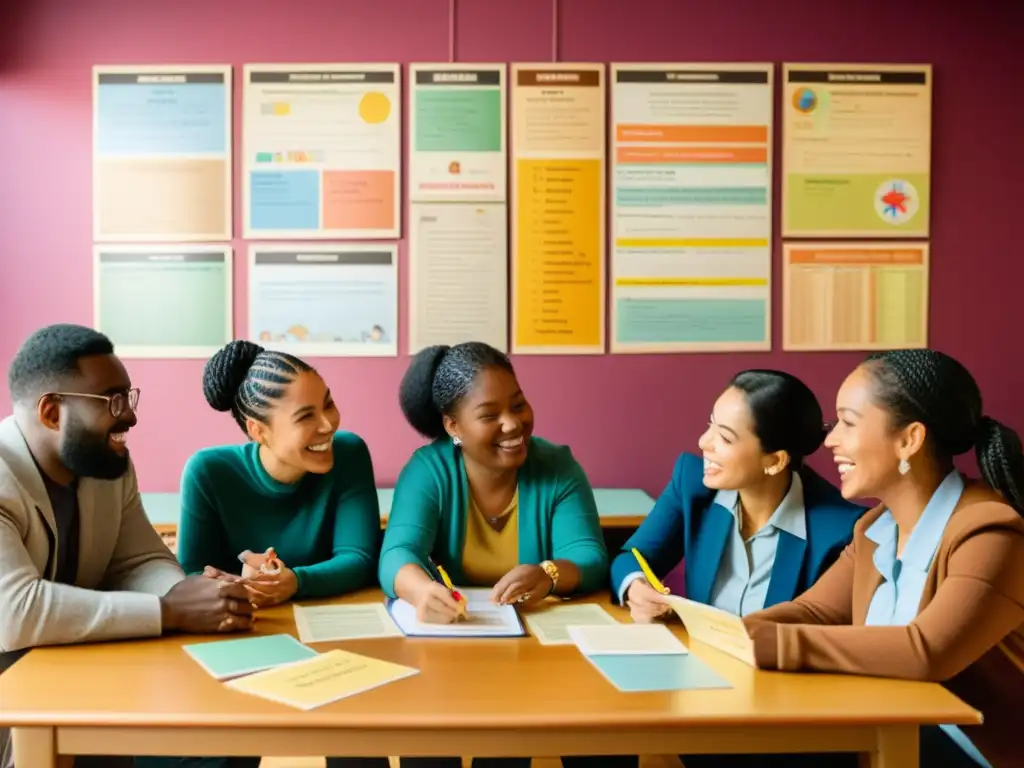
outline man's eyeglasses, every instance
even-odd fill
[[[116,393],[112,395],[106,395],[86,393],[62,392],[53,392],[42,396],[49,396],[59,398],[76,397],[103,400],[107,401],[110,412],[114,418],[119,418],[128,408],[133,412],[137,411],[140,398],[140,388],[133,388],[123,393]]]

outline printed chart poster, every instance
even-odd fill
[[[604,192],[605,162],[604,68],[603,64],[513,64],[512,115],[513,186],[512,351],[519,354],[602,354],[604,347]]]
[[[771,64],[618,64],[612,66],[613,171],[612,176],[612,353],[767,350],[771,347],[771,211],[772,71]]]
[[[207,358],[233,339],[232,249],[222,246],[110,246],[94,246],[94,326],[112,339],[120,356],[128,358]]]
[[[792,243],[784,246],[783,322],[784,349],[788,351],[883,350],[894,348],[918,348],[927,346],[929,273],[929,249],[927,244],[897,241],[888,243]]]
[[[783,116],[783,237],[922,238],[929,235],[932,74],[931,65],[786,64],[783,68],[785,89],[781,108]]]
[[[409,135],[411,144],[409,195],[412,202],[449,201],[506,201],[505,65],[439,64],[415,64],[411,67],[412,85]]]
[[[453,345],[472,340],[485,342],[505,352],[508,347],[507,307],[508,261],[507,238],[507,206],[502,203],[414,203],[410,209],[410,282],[409,353],[413,354],[430,345],[439,344]]]
[[[93,240],[110,242],[225,241],[232,238],[231,66],[119,67],[102,66],[93,68]]]
[[[397,248],[392,245],[356,244],[295,244],[249,245],[249,339],[266,347],[302,356],[396,356],[398,316]]]
[[[293,238],[378,239],[398,238],[400,231],[399,205],[401,160],[400,77],[398,64],[294,64],[286,65],[246,65],[245,74],[243,137],[245,190],[244,227],[246,238],[283,239]]]

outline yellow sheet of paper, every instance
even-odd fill
[[[669,603],[684,624],[690,639],[707,644],[752,666],[756,666],[752,641],[741,618],[720,609],[677,596],[668,596]]]
[[[543,645],[572,645],[573,641],[568,632],[570,626],[614,625],[618,623],[612,616],[599,605],[592,604],[558,605],[546,609],[524,614],[524,619],[530,632]]]
[[[419,673],[419,670],[341,650],[335,650],[320,655],[312,659],[229,681],[226,685],[239,691],[306,710],[312,709]]]

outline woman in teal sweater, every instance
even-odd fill
[[[454,620],[461,609],[448,590],[431,576],[430,558],[447,570],[456,585],[490,587],[493,602],[531,607],[553,594],[563,596],[595,591],[606,585],[608,559],[591,486],[569,449],[532,436],[535,416],[505,355],[484,343],[471,342],[452,347],[438,346],[421,351],[414,359],[401,384],[399,401],[409,423],[432,442],[416,451],[398,477],[380,559],[379,580],[386,593],[415,605],[419,620],[445,624]],[[402,758],[402,766],[460,766],[460,758]],[[476,758],[473,766],[529,766],[530,758]],[[618,757],[562,759],[564,765],[618,766]],[[635,758],[625,758],[627,765],[635,765]]]
[[[241,554],[274,551],[280,573],[246,572],[252,602],[260,608],[288,601],[331,597],[371,585],[379,552],[380,518],[371,458],[364,442],[354,434],[338,431],[340,416],[330,392],[320,375],[303,360],[244,341],[232,341],[206,364],[203,381],[204,396],[215,410],[230,412],[249,440],[245,445],[207,448],[194,455],[184,468],[177,553],[185,571],[215,576],[242,573]],[[146,758],[139,766],[174,766],[184,768],[257,768],[260,757],[244,758]],[[387,767],[387,758],[328,758],[329,768]],[[258,566],[259,555],[249,561]]]

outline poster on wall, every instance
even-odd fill
[[[611,352],[616,353],[692,352],[768,350],[771,346],[772,140],[772,64],[612,64],[612,165]]]
[[[507,207],[500,203],[414,203],[410,209],[409,280],[409,353],[414,354],[428,346],[436,344],[453,345],[468,341],[482,341],[502,351],[508,349],[507,294],[508,253],[507,242]]]
[[[300,357],[377,357],[397,355],[398,309],[397,246],[388,244],[284,243],[280,244],[250,244],[249,249],[249,339],[267,348],[287,352]]]
[[[400,237],[401,135],[400,66],[396,64],[319,64],[254,64],[245,66],[243,101],[243,216],[245,237],[265,239],[390,239]]]
[[[182,66],[97,66],[93,68],[93,240],[98,242],[225,241],[232,238],[232,68],[226,65]]]
[[[413,64],[410,68],[411,84],[409,126],[410,157],[409,164],[409,197],[412,202],[458,201],[463,202],[503,202],[507,200],[506,161],[506,66],[493,64]]]
[[[782,237],[843,238],[924,238],[929,236],[932,96],[932,69],[930,65],[808,64],[783,64]]]
[[[929,246],[925,243],[897,242],[790,242],[783,247],[783,348],[787,351],[864,351],[926,347],[928,342]]]
[[[571,64],[513,64],[512,69],[512,306],[512,352],[518,354],[602,354],[604,350],[605,242],[604,192],[605,170],[605,71],[604,64],[575,63]]]
[[[111,338],[120,356],[127,358],[208,358],[233,339],[232,250],[227,246],[195,245],[94,245],[94,327]]]

